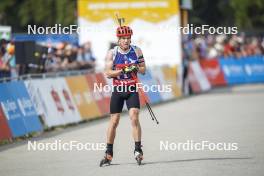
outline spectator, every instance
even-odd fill
[[[7,43],[8,43],[5,39],[1,39],[0,44],[0,78],[6,77],[10,77],[10,70],[9,63],[9,59],[7,51]]]
[[[84,46],[79,48],[78,50],[77,61],[80,69],[94,69],[95,65],[95,59],[92,53],[91,48],[91,44],[92,43],[88,42],[84,44]]]
[[[55,72],[59,70],[60,60],[61,59],[57,57],[55,53],[56,53],[56,50],[54,48],[50,48],[49,47],[48,52],[45,62],[44,60],[44,72]]]
[[[10,74],[11,78],[14,78],[18,76],[17,71],[16,63],[15,52],[15,46],[13,41],[8,44],[7,45],[7,51],[4,56],[5,59],[10,71]]]
[[[222,57],[226,58],[233,57],[239,59],[240,59],[244,57],[256,55],[264,55],[264,43],[263,38],[252,37],[248,37],[243,34],[239,35],[235,35],[228,37],[225,35],[209,35],[205,37],[201,37],[199,36],[191,40],[187,41],[184,45],[186,50],[185,53],[191,53],[190,56],[193,60],[200,59],[210,59]]]

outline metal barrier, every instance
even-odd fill
[[[56,77],[74,76],[77,75],[83,75],[91,73],[95,72],[94,71],[90,69],[85,69],[87,70],[75,70],[65,71],[53,72],[43,73],[27,74],[21,75],[17,77],[12,77],[14,78],[8,77],[0,78],[0,83],[8,82],[13,81],[21,80],[36,79],[42,79]]]

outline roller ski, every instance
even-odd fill
[[[102,159],[100,163],[100,167],[107,165],[110,165],[113,157],[113,155],[108,153],[105,153],[105,155],[103,159]]]
[[[134,153],[134,155],[138,165],[141,165],[141,163],[143,159],[143,151],[141,150],[142,151],[135,150]]]

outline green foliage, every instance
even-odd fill
[[[200,25],[205,24],[207,24],[213,26],[227,25],[232,25],[233,21],[232,15],[233,11],[230,6],[229,1],[223,0],[213,0],[215,1],[209,0],[193,0],[193,9],[190,13],[190,19],[191,23]]]
[[[201,25],[202,24],[208,24],[212,26],[236,26],[242,29],[257,29],[264,28],[264,0],[213,0],[215,1],[209,0],[193,0],[193,9],[190,13],[190,23]]]
[[[77,10],[76,3],[77,3],[76,0],[60,0],[56,1],[56,6],[55,4],[57,16],[56,23],[60,23],[64,25],[76,24],[74,23],[77,19],[77,16],[75,16]]]
[[[44,26],[51,26],[57,23],[67,26],[71,24],[76,24],[77,18],[77,0],[0,0],[0,25],[11,25],[13,32],[25,32],[28,24],[34,24]],[[193,9],[190,13],[190,23],[199,25],[204,24],[208,24],[212,26],[237,26],[241,29],[264,29],[264,0],[197,0],[193,0]]]
[[[76,6],[77,0],[0,0],[0,24],[7,25],[11,25],[14,32],[24,32],[28,24],[34,24],[44,26],[51,26],[55,24],[55,23],[59,23],[65,26],[71,24],[75,24],[76,20],[75,11],[76,13]]]
[[[233,9],[237,9],[234,12],[236,24],[237,26],[245,28],[249,28],[264,27],[264,0],[231,0],[231,7],[232,5]]]

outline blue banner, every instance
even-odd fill
[[[25,125],[27,132],[28,133],[42,130],[42,126],[37,114],[37,113],[24,84],[22,81],[18,81],[16,82],[12,82],[8,83],[8,90],[10,91],[17,103],[21,113],[21,116],[24,120]]]
[[[227,58],[222,58],[219,60],[220,64],[225,76],[225,78],[228,84],[252,83],[263,82],[264,82],[264,60],[263,56],[249,56],[244,58],[236,59],[231,57]]]
[[[74,34],[69,35],[65,34],[13,34],[13,37],[14,41],[32,41],[50,43],[67,42],[76,45],[78,45],[78,35]]]
[[[261,56],[257,57],[249,57],[249,58],[244,60],[244,65],[247,77],[246,76],[246,80],[249,84],[250,83],[264,82],[264,61],[263,57],[259,57]]]
[[[145,88],[144,89],[146,93],[150,100],[150,103],[158,103],[162,101],[160,93],[157,91],[156,90],[155,86],[158,85],[152,77],[149,71],[146,71],[145,75],[143,75],[139,74],[139,78],[142,83],[144,85],[141,86]],[[147,86],[142,86],[145,85]]]
[[[229,84],[237,84],[246,83],[246,70],[245,72],[243,61],[241,60],[230,58],[226,58],[228,59],[219,59],[219,62],[222,69],[224,73],[225,79],[228,85]]]
[[[15,137],[16,137],[24,135],[27,133],[26,127],[24,121],[24,120],[22,117],[21,112],[16,101],[9,90],[8,89],[8,83],[1,83],[0,86],[0,101],[2,109],[7,119],[10,130],[11,128],[12,136]]]

